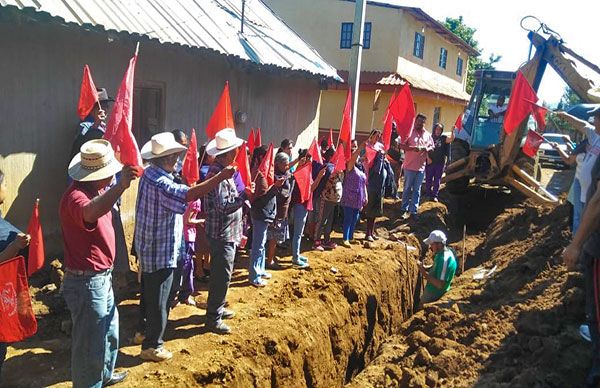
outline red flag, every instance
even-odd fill
[[[387,150],[390,148],[391,142],[392,129],[392,125],[394,118],[391,112],[391,108],[397,97],[397,91],[395,90],[390,99],[388,106],[384,115],[384,125],[382,135],[382,140],[384,145],[384,149]]]
[[[271,186],[274,182],[274,158],[273,154],[274,150],[273,144],[271,143],[268,148],[266,154],[260,164],[258,170],[266,177],[268,185]]]
[[[29,248],[27,273],[30,276],[43,267],[45,260],[45,253],[43,235],[39,215],[39,199],[35,201],[27,232],[31,237]]]
[[[247,141],[247,147],[250,154],[251,155],[252,155],[255,148],[255,135],[254,130],[252,127]]]
[[[338,148],[332,157],[330,163],[334,164],[334,169],[332,173],[333,174],[339,171],[342,171],[346,169],[346,163],[347,161],[345,155],[344,145],[340,144]]]
[[[367,171],[372,167],[376,156],[377,156],[378,151],[376,150],[372,147],[368,145],[365,148],[365,157],[366,161],[365,166]]]
[[[332,128],[330,128],[329,135],[327,141],[328,139],[328,146],[331,147],[333,146],[333,133]]]
[[[537,153],[540,146],[544,141],[543,136],[529,128],[525,143],[522,149],[525,154],[533,158]]]
[[[93,108],[98,102],[98,96],[97,92],[96,87],[91,76],[90,70],[87,64],[84,67],[82,83],[81,84],[79,100],[78,105],[78,114],[81,120],[85,119],[89,114]]]
[[[351,139],[351,132],[352,110],[352,95],[351,90],[349,87],[347,94],[346,102],[344,107],[342,121],[338,138],[338,147],[341,141],[345,148],[345,155],[347,161],[351,158],[351,149],[350,145]]]
[[[404,141],[409,137],[412,132],[415,116],[416,116],[415,111],[413,98],[410,89],[409,84],[405,83],[400,90],[397,97],[390,106],[390,111],[396,124],[396,130],[399,137]]]
[[[111,115],[105,131],[104,138],[110,142],[115,152],[117,158],[123,165],[135,166],[139,167],[138,172],[142,167],[142,161],[138,145],[133,135],[132,130],[133,97],[134,91],[134,75],[138,52],[136,47],[136,52],[129,62],[129,64],[117,93]]]
[[[224,89],[212,115],[206,127],[205,132],[209,140],[213,140],[217,132],[225,128],[234,128],[234,123],[230,99],[229,84],[227,80]]]
[[[313,182],[312,177],[312,163],[306,163],[295,171],[293,174],[300,194],[300,202],[305,203],[310,197],[311,191],[310,189]]]
[[[526,102],[530,104],[531,108],[531,113],[533,114],[534,118],[536,121],[539,128],[543,131],[545,130],[546,125],[546,121],[545,117],[548,110],[548,109],[542,106],[537,104],[536,102],[526,99],[524,99]]]
[[[254,145],[255,147],[259,147],[262,146],[262,140],[261,131],[260,127],[258,127],[255,132]]]
[[[527,80],[520,70],[517,74],[511,93],[510,98],[504,119],[504,131],[509,135],[523,122],[532,111],[531,104],[526,103],[522,100],[537,101],[538,99],[536,93]]]
[[[461,112],[457,118],[455,122],[454,126],[457,130],[457,132],[460,132],[463,128],[462,119],[463,121],[463,113]]]
[[[243,182],[246,187],[250,187],[251,181],[251,176],[248,158],[248,155],[244,147],[240,147],[237,153],[237,155],[234,163],[237,167],[238,171]]]
[[[323,161],[319,144],[318,145],[315,137],[308,150],[308,154],[311,156],[312,160],[313,160],[323,165]]]
[[[34,335],[37,331],[37,322],[32,307],[28,287],[27,276],[23,257],[20,256],[13,259],[0,263],[0,323],[0,342],[7,343],[17,342]]]
[[[198,182],[200,178],[199,170],[198,151],[195,129],[192,129],[189,143],[187,152],[186,153],[182,168],[182,176],[185,180],[189,186]]]

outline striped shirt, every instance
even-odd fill
[[[183,215],[187,206],[186,197],[189,187],[173,182],[173,175],[158,167],[151,164],[145,171],[140,180],[136,208],[136,218],[134,239],[136,249],[143,272],[151,273],[166,268],[176,268],[178,259],[184,255],[183,223]]]
[[[241,240],[243,232],[242,213],[242,207],[246,199],[245,191],[239,194],[234,179],[229,179],[222,181],[212,190],[206,195],[203,204],[206,213],[205,230],[208,237],[224,242],[232,242],[239,244]],[[210,178],[220,172],[224,167],[216,162],[211,165],[206,178]]]

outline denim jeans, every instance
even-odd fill
[[[265,246],[267,238],[267,231],[269,223],[256,219],[252,219],[253,228],[252,229],[253,236],[252,237],[252,245],[249,266],[249,282],[257,282],[265,272],[265,258],[266,254],[265,250]]]
[[[581,200],[581,186],[578,179],[575,178],[572,185],[573,193],[573,215],[572,234],[574,235],[578,228],[581,221],[581,218],[585,204]]]
[[[162,347],[164,343],[163,338],[167,324],[172,292],[172,287],[175,269],[173,268],[164,268],[154,272],[144,272],[142,277],[143,285],[143,293],[142,297],[144,301],[146,323],[145,338],[142,344],[142,350],[151,348],[158,349]]]
[[[360,210],[349,207],[344,206],[343,209],[344,214],[343,227],[343,241],[349,241],[354,239],[354,233],[356,225],[360,217]]]
[[[63,285],[63,295],[71,314],[72,322],[71,339],[72,343],[71,366],[71,374],[74,387],[101,387],[104,382],[110,380],[115,367],[119,344],[119,333],[118,312],[114,300],[114,295],[112,285],[111,271],[91,276],[78,276],[67,273]]]
[[[441,179],[444,171],[445,163],[435,163],[426,166],[426,185],[425,183],[426,195],[431,197],[436,198],[438,197]]]
[[[233,271],[236,248],[235,242],[225,242],[208,237],[211,251],[211,273],[209,283],[206,317],[206,325],[218,325],[221,321],[224,307],[225,307],[226,298]]]
[[[295,204],[293,208],[294,216],[294,220],[292,242],[292,257],[294,261],[297,261],[300,256],[300,252],[301,240],[305,225],[308,211],[303,205],[299,204]]]
[[[420,192],[424,177],[424,171],[420,171],[404,170],[404,186],[402,198],[402,211],[406,212],[408,211],[413,214],[417,213],[420,200]]]
[[[322,198],[319,202],[319,208],[314,210],[318,213],[315,235],[314,238],[315,241],[320,241],[322,234],[326,242],[330,241],[330,238],[333,226],[334,217],[334,213],[337,202],[328,201]]]

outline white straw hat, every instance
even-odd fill
[[[592,88],[588,90],[588,97],[594,101],[591,102],[600,103],[600,86],[597,87],[593,88]]]
[[[96,139],[84,143],[80,149],[80,153],[74,156],[69,165],[68,174],[73,180],[85,182],[90,181],[99,181],[113,176],[123,168],[122,164],[115,158],[113,149],[109,142],[103,139]]]
[[[216,133],[215,138],[209,142],[206,148],[207,155],[216,156],[228,152],[241,146],[244,142],[244,140],[237,137],[234,129],[230,128],[225,128]]]
[[[149,141],[141,148],[141,155],[142,159],[148,160],[167,156],[175,153],[179,153],[187,150],[187,148],[176,141],[174,135],[170,132],[164,132],[152,136],[150,141]]]
[[[441,231],[439,230],[435,230],[430,233],[429,237],[424,240],[423,240],[425,244],[430,245],[433,243],[441,243],[445,245],[447,241],[446,235]]]

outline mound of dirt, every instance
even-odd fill
[[[468,267],[483,265],[488,268],[497,267],[495,273],[485,281],[472,280],[476,269],[472,268],[456,279],[453,289],[440,301],[417,313],[405,323],[399,333],[389,338],[380,349],[374,361],[353,380],[351,386],[500,386],[575,386],[582,382],[590,362],[590,344],[579,338],[578,327],[584,320],[584,297],[582,276],[578,273],[568,273],[560,261],[560,252],[570,238],[567,225],[567,206],[549,209],[527,202],[506,209],[486,229],[480,245],[467,258]]]

